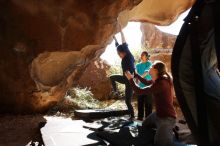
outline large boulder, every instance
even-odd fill
[[[174,21],[180,13],[192,6],[194,0],[181,0],[177,1],[173,0],[164,1],[160,0],[107,0],[103,1],[99,0],[64,0],[60,1],[54,0],[41,1],[31,0],[0,0],[0,59],[1,57],[0,66],[1,71],[0,76],[0,112],[15,112],[19,113],[36,112],[41,112],[45,111],[61,99],[68,89],[84,71],[83,69],[87,66],[92,59],[100,55],[97,51],[102,50],[109,43],[111,36],[115,34],[118,30],[118,22],[125,26],[128,20],[139,21],[147,21],[163,25],[168,24]]]
[[[111,91],[111,84],[109,79],[107,75],[108,75],[107,73],[110,67],[104,60],[98,59],[93,59],[95,60],[91,60],[91,61],[82,74],[77,82],[77,86],[85,88],[90,88],[92,93],[93,93],[94,97],[101,100],[106,99],[108,98],[109,94]]]
[[[171,53],[159,53],[151,55],[150,60],[152,61],[156,61],[157,60],[161,61],[165,63],[167,67],[167,71],[170,72],[171,72]]]
[[[148,48],[171,49],[173,48],[176,38],[176,36],[171,34],[160,31],[159,29],[155,27],[155,25],[148,23],[141,23],[142,39],[142,43],[144,47]]]

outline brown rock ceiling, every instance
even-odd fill
[[[66,91],[82,73],[91,60],[99,55],[110,40],[112,35],[116,33],[118,29],[118,22],[122,23],[123,27],[129,20],[138,21],[144,21],[151,22],[163,25],[173,22],[177,17],[181,13],[192,5],[195,0],[168,0],[166,1],[160,0],[126,0],[49,0],[45,1],[33,0],[0,0],[0,67],[1,71],[0,76],[0,112],[15,112],[19,113],[42,112],[46,110],[62,98]]]

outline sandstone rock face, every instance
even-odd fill
[[[31,65],[30,72],[32,78],[35,82],[37,89],[33,94],[34,95],[36,99],[32,101],[34,107],[38,107],[39,110],[43,108],[44,107],[52,106],[58,102],[65,94],[65,90],[69,87],[71,87],[73,83],[73,78],[75,75],[77,71],[76,67],[80,65],[84,64],[85,60],[84,56],[80,53],[77,51],[73,51],[69,52],[46,52],[41,54],[36,58],[33,60]]]
[[[156,28],[154,24],[146,23],[141,23],[142,39],[142,44],[147,50],[151,55],[151,61],[159,60],[163,62],[167,65],[167,68],[168,72],[171,72],[171,53],[176,40],[176,36],[171,34],[160,31],[158,28]]]
[[[55,104],[64,97],[67,89],[75,85],[76,80],[80,77],[89,63],[90,56],[99,56],[100,50],[102,53],[103,47],[96,45],[88,45],[80,51],[58,52],[48,52],[42,53],[32,61],[30,68],[30,74],[36,85],[37,89],[33,94],[35,96],[35,100],[31,102],[36,109],[34,110],[39,110],[46,109],[51,106]],[[95,54],[89,54],[93,51],[95,51]]]
[[[152,61],[159,60],[165,63],[167,67],[168,72],[171,72],[171,53],[159,53],[151,55],[150,60]]]
[[[159,48],[168,49],[172,49],[176,39],[176,36],[174,35],[163,32],[156,28],[155,25],[147,23],[141,23],[142,39],[142,43],[145,48]]]
[[[86,87],[91,88],[92,93],[93,93],[95,98],[102,100],[103,99],[107,99],[111,90],[111,86],[109,78],[107,76],[107,71],[109,70],[110,66],[100,59],[93,59],[86,68],[77,82],[77,86],[84,87],[84,88]]]
[[[186,9],[190,8],[195,1],[196,0],[177,0],[179,1],[173,0],[142,0],[141,3],[132,9],[130,10],[127,9],[120,13],[119,18],[120,23],[125,24],[126,24],[128,20],[133,21],[149,22],[160,25],[167,25],[172,23],[178,17],[180,13],[184,12]],[[135,0],[137,1],[133,1],[138,3],[141,0]]]
[[[162,24],[168,24],[175,20],[178,15],[193,4],[193,0],[181,0],[177,1],[173,0],[166,1],[158,0],[119,0],[115,1],[111,0],[64,0],[60,1],[54,0],[41,1],[31,0],[0,0],[0,67],[1,71],[0,76],[0,112],[16,112],[20,113],[35,112],[43,112],[60,100],[68,89],[83,73],[85,68],[93,58],[98,57],[110,40],[112,35],[118,31],[118,23],[126,24],[128,20],[145,21]]]

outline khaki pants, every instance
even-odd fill
[[[157,116],[155,112],[151,114],[144,120],[143,125],[143,129],[144,127],[147,131],[148,128],[156,128],[157,130],[154,138],[154,142],[156,146],[173,146],[173,128],[175,124],[176,121],[175,118],[171,117],[163,118],[164,119],[157,117]]]

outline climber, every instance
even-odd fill
[[[125,84],[125,102],[127,106],[130,116],[131,121],[134,117],[134,111],[132,106],[131,101],[133,95],[133,91],[130,85],[128,80],[125,76],[125,72],[128,71],[132,73],[134,73],[135,69],[134,64],[135,61],[133,56],[129,49],[127,44],[125,40],[125,37],[121,29],[120,30],[121,37],[122,41],[122,43],[123,44],[119,45],[117,39],[114,37],[113,37],[115,41],[116,49],[117,47],[117,52],[119,56],[122,60],[121,61],[121,65],[123,73],[123,75],[111,75],[110,78],[112,84],[113,90],[114,95],[117,96],[118,94],[116,83],[117,82],[123,84]]]
[[[129,72],[126,72],[125,75],[129,81],[133,89],[136,93],[141,95],[143,94],[147,94],[152,93],[155,100],[156,111],[151,114],[144,120],[142,125],[145,130],[156,127],[157,129],[154,140],[155,145],[160,146],[172,146],[173,144],[173,132],[172,130],[175,124],[176,118],[176,112],[173,105],[173,99],[174,95],[173,84],[170,76],[167,72],[166,70],[166,66],[163,62],[159,61],[155,61],[151,67],[149,73],[151,75],[152,79],[153,80],[149,81],[143,78],[139,75],[137,74],[133,75]],[[139,86],[135,84],[134,79],[133,81],[134,76],[140,80],[140,81],[146,85],[151,85],[149,86],[144,88],[140,88]]]
[[[144,117],[144,111],[145,113],[145,118],[150,114],[152,113],[152,94],[140,94],[142,95],[138,95],[138,120],[140,120],[142,121]],[[147,80],[151,80],[151,76],[149,74],[149,70],[152,64],[152,62],[148,59],[150,59],[150,55],[145,51],[144,50],[141,54],[141,62],[137,64],[136,65],[136,72],[140,75]],[[138,80],[136,80],[140,87],[143,88],[147,86],[145,85]]]

